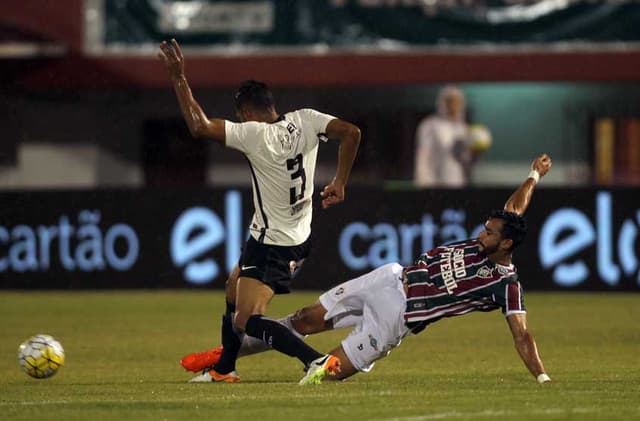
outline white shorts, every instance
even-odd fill
[[[342,342],[342,347],[354,367],[360,371],[367,372],[371,370],[375,361],[387,355],[391,349],[399,345],[403,337],[409,332],[405,325],[404,314],[406,306],[406,297],[402,283],[402,266],[396,263],[391,263],[380,267],[366,274],[337,286],[321,295],[318,300],[326,310],[325,320],[332,320],[334,328],[355,327]]]

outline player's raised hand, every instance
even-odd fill
[[[531,169],[537,171],[541,177],[545,176],[551,168],[552,164],[551,157],[546,154],[542,154],[542,155],[534,159],[531,165]]]
[[[343,184],[334,180],[331,183],[324,187],[323,191],[320,194],[323,199],[322,202],[322,207],[325,209],[331,206],[341,202],[344,200],[345,193],[344,192],[344,184]]]
[[[163,41],[160,45],[160,51],[158,55],[163,62],[169,72],[171,78],[176,79],[182,77],[184,74],[184,58],[181,50],[176,40],[171,38],[171,42]]]

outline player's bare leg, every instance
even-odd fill
[[[269,303],[273,297],[274,293],[272,289],[261,281],[257,279],[245,277],[239,277],[235,290],[236,306],[236,311],[233,322],[234,328],[244,333],[248,321],[251,316],[265,314]]]
[[[226,281],[225,285],[225,289],[226,301],[231,304],[235,304],[236,300],[236,293],[240,270],[239,265],[236,264]]]
[[[353,365],[349,359],[341,345],[330,352],[330,354],[335,356],[339,358],[341,362],[340,372],[333,376],[328,377],[325,379],[332,380],[343,380],[359,372]]]
[[[306,307],[295,312],[289,319],[293,328],[297,332],[302,335],[306,335],[313,334],[333,329],[333,324],[331,320],[325,320],[324,317],[327,311],[320,303],[315,303],[314,305]]]

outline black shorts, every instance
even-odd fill
[[[279,246],[260,243],[250,236],[242,252],[239,263],[240,269],[240,277],[248,277],[260,280],[271,288],[275,294],[283,294],[290,293],[290,287],[292,279],[296,274],[304,259],[309,255],[311,247],[311,243],[309,239],[297,246]],[[291,262],[295,262],[294,270],[292,270]]]

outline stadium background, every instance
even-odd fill
[[[2,67],[0,169],[0,288],[221,287],[242,241],[251,210],[249,177],[240,154],[189,138],[163,67],[155,55],[159,40],[175,36],[187,51],[187,74],[195,94],[209,114],[232,118],[232,93],[237,83],[246,78],[262,79],[273,85],[279,110],[310,106],[354,122],[363,129],[363,140],[344,206],[315,213],[315,254],[300,277],[299,288],[322,289],[388,261],[408,262],[414,254],[432,244],[471,235],[490,209],[500,205],[527,172],[530,159],[543,151],[552,154],[555,167],[537,191],[529,216],[533,228],[525,250],[515,261],[530,280],[527,289],[637,290],[640,286],[637,195],[640,182],[640,88],[636,85],[640,68],[639,32],[640,8],[635,2],[523,2],[517,6],[502,1],[455,3],[328,1],[181,2],[74,0],[59,4],[32,0],[6,3],[0,25],[0,63]],[[436,91],[444,83],[459,83],[467,94],[470,120],[489,126],[495,141],[474,171],[472,186],[464,190],[417,190],[412,187],[414,132],[419,118],[432,111]],[[329,181],[335,166],[335,152],[330,145],[321,149],[317,185]]]

